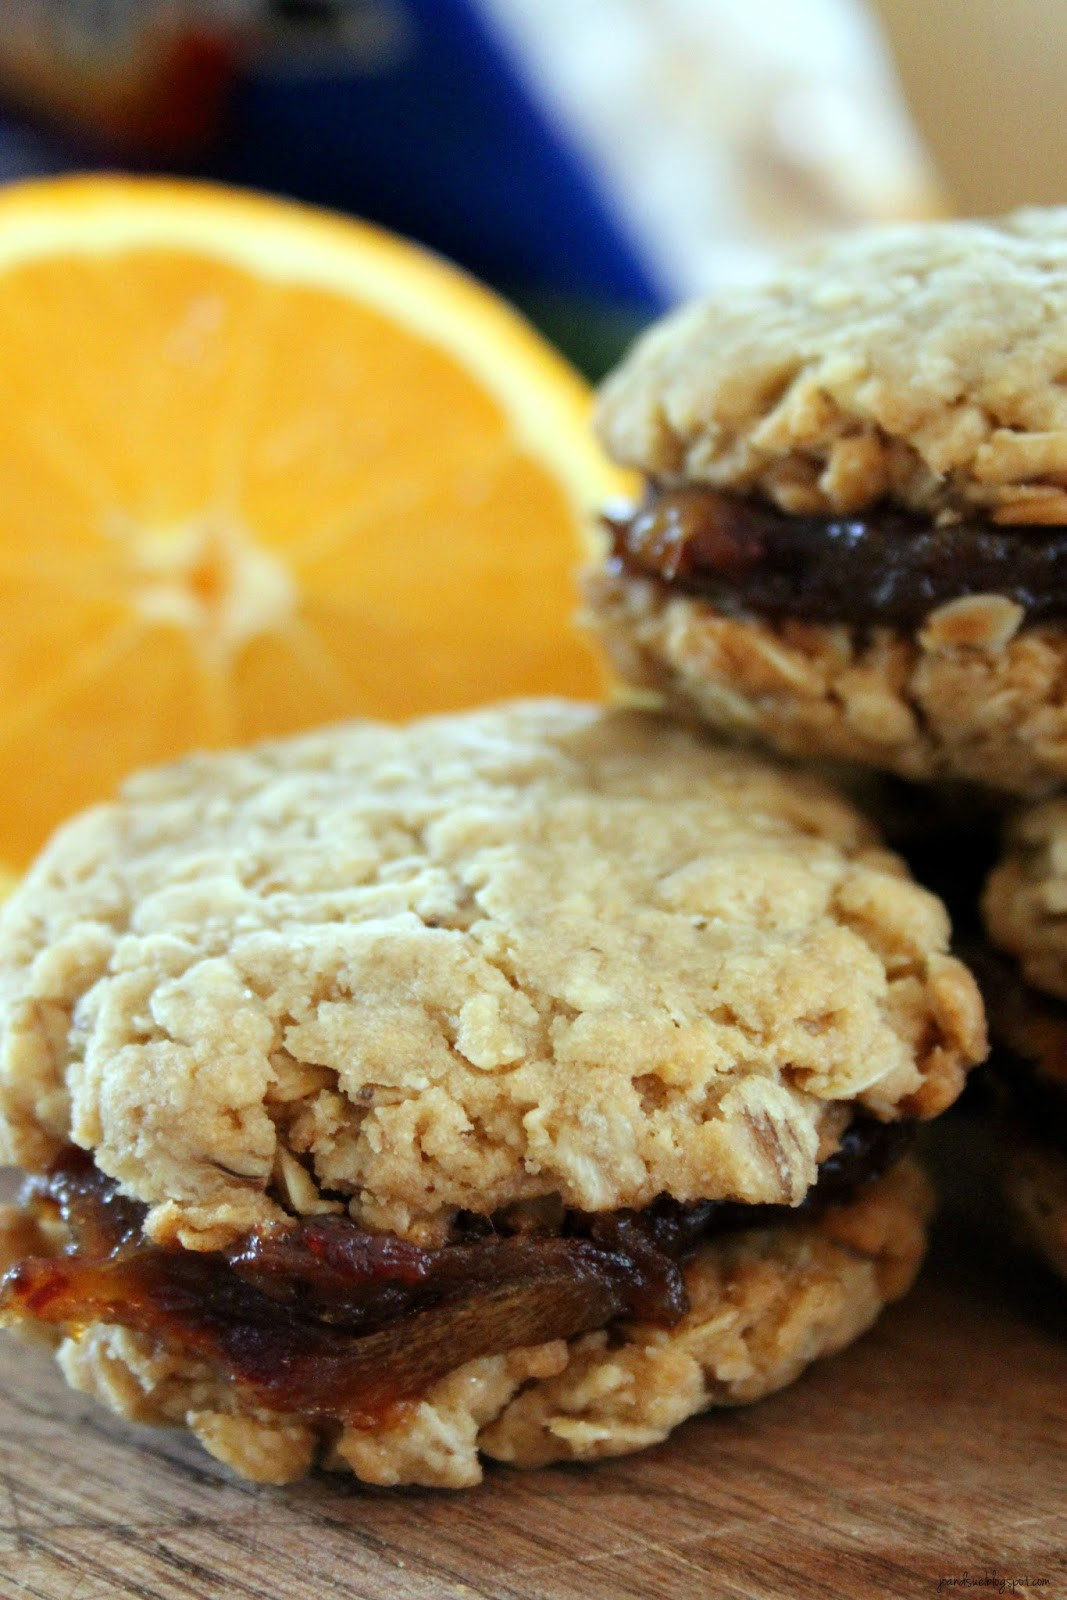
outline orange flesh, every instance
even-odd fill
[[[93,180],[32,186],[0,200],[0,758],[10,779],[0,789],[0,864],[22,865],[60,818],[112,791],[123,772],[200,746],[217,747],[355,714],[392,718],[522,694],[599,695],[601,675],[572,621],[581,517],[612,485],[585,436],[586,391],[574,374],[501,303],[442,264],[387,236],[280,204],[178,185]],[[132,214],[133,242],[120,238]]]

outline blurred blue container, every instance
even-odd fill
[[[0,170],[94,165],[152,167],[216,178],[329,205],[370,218],[439,250],[515,298],[593,370],[605,365],[635,328],[661,310],[670,296],[612,206],[567,126],[547,108],[526,65],[474,0],[222,0],[198,5],[125,1],[0,0],[0,18],[15,9],[18,23],[0,29],[0,103],[7,109],[6,142],[0,141]]]

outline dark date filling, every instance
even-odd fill
[[[841,1201],[888,1168],[910,1141],[913,1127],[858,1117],[799,1208],[709,1201],[683,1205],[664,1196],[642,1211],[566,1212],[561,1233],[506,1232],[494,1219],[463,1215],[451,1243],[428,1249],[386,1234],[368,1234],[344,1217],[306,1218],[251,1234],[224,1252],[196,1252],[155,1246],[143,1236],[144,1205],[121,1196],[85,1153],[70,1149],[45,1178],[29,1180],[23,1202],[33,1216],[60,1218],[71,1239],[65,1255],[29,1257],[11,1269],[0,1286],[0,1322],[37,1321],[75,1330],[96,1323],[120,1324],[202,1360],[246,1390],[253,1402],[271,1409],[369,1426],[467,1360],[598,1329],[627,1316],[673,1325],[689,1310],[681,1263],[708,1237],[795,1217]]]
[[[628,518],[604,517],[612,542],[612,564],[632,574],[655,577],[675,589],[707,600],[721,610],[862,626],[887,625],[913,630],[939,605],[970,595],[995,593],[1023,606],[1029,622],[1067,620],[1067,527],[959,523],[942,527],[885,507],[846,517],[789,516],[767,505],[698,487],[667,490],[652,484],[643,503]]]

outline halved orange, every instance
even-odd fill
[[[601,681],[592,655],[570,622],[581,517],[618,483],[589,436],[587,386],[511,309],[443,261],[375,229],[288,204],[203,186],[96,177],[29,185],[0,193],[0,864],[23,864],[58,819],[111,790],[125,770],[197,747],[220,746],[352,714],[391,717],[521,693],[598,694]]]

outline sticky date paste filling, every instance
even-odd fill
[[[458,1216],[448,1243],[429,1249],[387,1234],[368,1233],[345,1217],[300,1218],[248,1235],[220,1253],[156,1246],[144,1235],[145,1206],[122,1195],[84,1152],[70,1148],[45,1177],[28,1179],[21,1203],[38,1222],[59,1223],[67,1242],[62,1254],[28,1256],[9,1271],[0,1288],[0,1321],[45,1323],[73,1333],[93,1324],[116,1324],[147,1335],[238,1384],[254,1405],[368,1427],[466,1361],[607,1326],[623,1317],[674,1325],[689,1309],[682,1266],[700,1243],[726,1232],[784,1222],[846,1199],[893,1163],[912,1137],[909,1123],[884,1124],[863,1116],[855,1118],[799,1208],[711,1201],[682,1204],[663,1196],[643,1210],[595,1214],[568,1210],[553,1231],[470,1214]]]
[[[958,523],[942,527],[885,506],[847,517],[789,516],[768,505],[696,486],[670,489],[651,484],[642,503],[629,514],[605,516],[615,569],[657,579],[671,588],[707,600],[719,610],[863,626],[919,627],[930,611],[950,601],[977,594],[1000,594],[1024,607],[1029,622],[1067,622],[1067,527]]]

